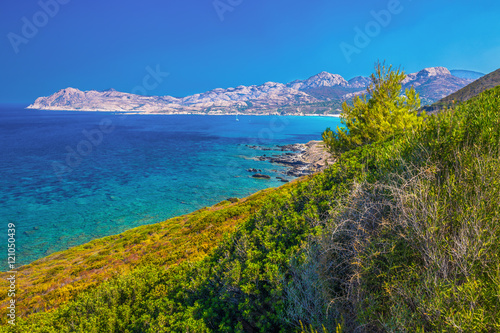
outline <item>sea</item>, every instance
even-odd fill
[[[336,117],[262,116],[145,115],[107,112],[52,111],[28,110],[19,105],[2,105],[0,109],[0,240],[6,250],[8,244],[15,243],[15,265],[8,267],[7,254],[0,258],[0,269],[4,271],[30,263],[49,254],[139,226],[158,222],[212,205],[231,197],[244,197],[263,189],[283,185],[276,176],[283,176],[284,167],[265,161],[258,161],[253,157],[280,153],[253,149],[249,146],[271,147],[287,144],[321,140],[321,133],[328,127],[334,128],[341,123]],[[272,176],[269,180],[251,178],[250,168],[261,169],[262,173]]]

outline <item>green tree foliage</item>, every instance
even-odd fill
[[[336,133],[329,128],[323,133],[323,139],[332,154],[337,155],[350,149],[384,139],[388,137],[406,130],[417,128],[422,122],[424,118],[417,115],[417,111],[420,107],[420,99],[414,88],[406,89],[404,95],[401,95],[402,83],[406,76],[401,70],[392,70],[392,66],[386,68],[384,64],[377,63],[375,73],[371,75],[372,82],[367,89],[367,95],[358,96],[354,98],[352,106],[344,102],[342,106],[343,110],[341,117],[344,127],[337,127]]]

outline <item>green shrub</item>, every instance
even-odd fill
[[[353,99],[352,106],[344,101],[342,108],[341,121],[345,127],[337,127],[335,132],[328,128],[323,134],[323,140],[332,154],[336,155],[360,146],[385,139],[408,130],[415,130],[421,126],[425,113],[420,117],[416,114],[420,106],[420,99],[414,88],[408,89],[401,96],[402,82],[407,76],[399,70],[392,70],[392,65],[388,68],[378,62],[375,73],[371,75],[372,82],[367,89],[367,95],[357,96]]]

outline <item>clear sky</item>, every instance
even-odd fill
[[[340,74],[348,79],[358,75],[369,75],[378,58],[412,72],[431,66],[444,66],[450,69],[467,69],[488,73],[500,67],[500,2],[496,0],[471,1],[467,0],[349,0],[145,0],[139,1],[119,0],[2,0],[0,4],[0,103],[31,103],[36,97],[49,95],[63,88],[74,87],[83,90],[114,88],[119,91],[130,92],[146,86],[148,94],[180,97],[213,89],[264,83],[268,81],[285,82],[306,78],[322,71]],[[149,72],[156,72],[157,81]]]

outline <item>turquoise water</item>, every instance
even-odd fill
[[[282,175],[283,167],[250,158],[272,152],[249,149],[246,145],[272,146],[277,144],[300,143],[321,139],[321,132],[327,127],[335,127],[339,122],[338,118],[324,117],[240,116],[238,122],[234,116],[158,115],[126,115],[92,112],[37,111],[5,106],[0,109],[0,150],[2,158],[0,162],[0,212],[3,232],[0,238],[1,244],[7,244],[7,223],[16,224],[16,257],[18,265],[25,264],[57,251],[105,236],[115,234],[137,226],[154,223],[216,203],[230,197],[243,197],[262,189],[283,185],[274,177]],[[272,176],[271,180],[253,179],[247,168],[257,168]],[[3,270],[7,267],[5,259],[1,266]]]

